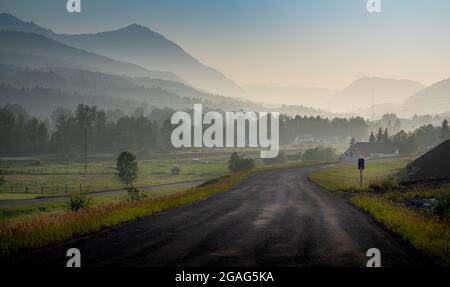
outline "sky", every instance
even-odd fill
[[[366,9],[366,0],[176,0],[81,0],[83,12],[71,14],[65,11],[66,0],[0,0],[0,12],[7,12],[27,21],[31,21],[60,33],[84,33],[111,30],[137,23],[148,27],[180,45],[189,53],[205,64],[216,68],[240,85],[261,84],[272,86],[303,86],[342,89],[356,79],[363,76],[376,76],[390,78],[415,80],[427,85],[450,77],[450,0],[382,0],[382,12],[369,14]]]

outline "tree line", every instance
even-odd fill
[[[344,142],[348,140],[348,138],[354,137],[358,139],[362,139],[366,138],[369,130],[369,125],[362,117],[342,118],[332,118],[334,119],[323,118],[319,116],[314,117],[300,116],[290,117],[284,115],[280,117],[280,139],[282,143],[291,143],[303,137],[308,137],[316,140],[324,139],[333,140],[337,142]]]
[[[0,109],[0,156],[19,156],[45,154],[60,154],[70,158],[74,158],[83,153],[86,144],[88,153],[119,153],[125,150],[137,153],[170,152],[172,148],[170,141],[170,136],[174,127],[170,123],[170,118],[174,111],[168,108],[154,109],[149,115],[141,108],[136,109],[132,115],[127,115],[120,110],[102,110],[94,106],[80,104],[75,110],[71,110],[59,108],[54,111],[49,119],[43,120],[29,116],[24,108],[17,105],[6,105]],[[340,142],[344,142],[353,137],[359,140],[366,139],[369,134],[370,123],[359,117],[327,119],[329,118],[299,116],[293,117],[280,115],[280,144],[288,144],[293,143],[300,137],[304,136],[316,138],[333,138]],[[377,134],[371,133],[370,141],[379,141],[390,140],[403,147],[402,150],[410,150],[423,149],[435,145],[442,139],[450,138],[448,130],[448,122],[444,120],[443,127],[435,127],[431,125],[426,125],[412,132],[400,131],[389,137],[387,128],[383,130],[379,129]]]
[[[164,109],[157,110],[152,116],[140,115],[138,109],[135,115],[123,115],[123,113],[100,110],[96,107],[79,104],[75,111],[63,109],[57,109],[52,115],[52,124],[48,120],[42,121],[34,117],[30,117],[22,107],[14,105],[7,105],[0,110],[0,156],[16,156],[46,154],[61,154],[67,157],[76,158],[78,154],[83,153],[86,144],[88,153],[116,153],[124,150],[153,152],[166,150],[170,145],[170,134],[172,129],[168,117],[170,112]],[[115,116],[119,115],[118,120],[111,121],[108,115]],[[161,121],[161,116],[168,120]]]
[[[424,125],[412,131],[406,132],[401,130],[392,136],[389,135],[388,128],[383,129],[379,128],[377,132],[371,131],[368,141],[374,143],[390,143],[398,148],[400,154],[412,154],[416,152],[431,149],[442,142],[450,139],[450,130],[448,120],[444,119],[439,127],[434,126],[431,124]],[[351,148],[356,142],[355,138],[352,138],[350,144]]]

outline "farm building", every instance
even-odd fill
[[[390,143],[385,143],[363,142],[358,142],[351,148],[346,151],[340,158],[341,161],[354,161],[360,158],[369,159],[384,158],[395,157],[399,155],[399,151],[397,147]]]

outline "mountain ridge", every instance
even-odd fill
[[[336,112],[344,112],[371,107],[374,104],[401,104],[410,96],[427,87],[417,81],[393,79],[380,77],[360,77],[351,83],[345,88],[335,95],[336,96],[329,101],[327,108],[328,108]]]
[[[44,35],[52,39],[74,47],[125,62],[136,64],[150,70],[164,71],[168,71],[180,76],[190,84],[194,86],[216,94],[222,94],[237,97],[243,93],[242,89],[231,80],[227,78],[218,70],[205,65],[185,51],[182,47],[149,28],[135,23],[115,30],[96,33],[73,35],[56,33],[49,29],[44,28],[32,22],[25,22],[10,14],[0,14],[0,30],[19,30],[23,32],[31,32]]]

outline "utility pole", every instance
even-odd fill
[[[375,90],[376,89],[372,88],[372,102],[371,111],[372,109],[371,120],[373,121],[375,120],[374,105]]]
[[[85,167],[85,171],[84,175],[86,178],[87,174],[87,129],[85,126],[84,131],[84,151]]]

